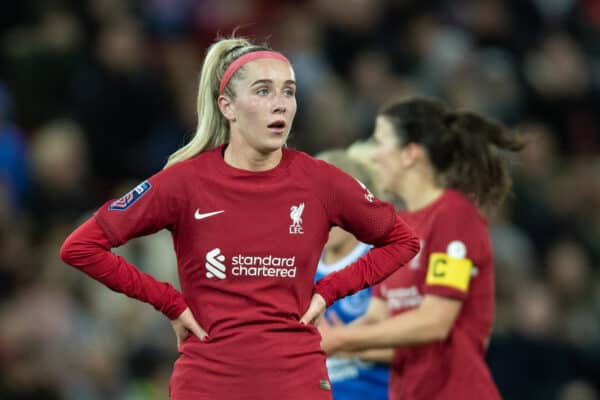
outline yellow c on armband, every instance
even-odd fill
[[[467,293],[471,276],[472,265],[472,261],[467,258],[455,258],[451,257],[445,253],[431,253],[429,260],[428,272],[426,279],[426,284],[431,285],[439,285],[451,287]]]

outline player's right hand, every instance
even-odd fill
[[[207,338],[207,334],[205,330],[198,324],[193,315],[189,307],[180,314],[178,318],[171,320],[171,324],[175,333],[177,341],[177,347],[179,351],[181,346],[181,345],[191,332],[201,340],[205,340]]]

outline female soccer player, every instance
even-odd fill
[[[399,270],[375,288],[374,292],[381,300],[375,300],[367,313],[380,322],[369,325],[322,328],[322,347],[329,353],[375,349],[393,354],[389,392],[391,400],[476,399],[494,400],[500,397],[484,360],[494,314],[494,281],[492,255],[487,225],[481,210],[500,205],[509,191],[511,181],[505,155],[522,147],[521,140],[498,125],[474,113],[452,111],[438,101],[417,98],[388,105],[381,110],[376,120],[374,161],[378,163],[383,188],[401,197],[408,208],[400,216],[414,228],[422,240],[420,253],[406,267]],[[388,319],[375,315],[377,310],[391,313],[392,317]],[[376,306],[378,302],[388,307]]]
[[[61,250],[61,258],[114,290],[149,303],[172,320],[180,354],[169,383],[172,400],[307,399],[331,399],[331,393],[318,331],[311,323],[334,301],[380,281],[415,256],[420,243],[410,228],[396,216],[391,205],[375,199],[356,180],[325,163],[285,147],[296,109],[294,69],[284,55],[240,38],[218,40],[207,52],[201,74],[197,100],[198,128],[191,141],[171,156],[164,170],[147,179],[119,200],[109,201],[67,238]],[[172,232],[182,292],[143,273],[109,250],[133,238],[166,228]],[[360,240],[375,246],[369,253],[344,270],[313,283],[317,262],[331,226],[338,226],[353,233]]]

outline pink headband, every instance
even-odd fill
[[[220,95],[224,93],[225,88],[230,80],[233,76],[242,66],[251,61],[261,58],[271,58],[278,59],[287,63],[290,64],[289,60],[285,56],[280,53],[272,51],[256,51],[254,52],[246,53],[235,60],[229,65],[224,74],[221,80],[219,90]]]

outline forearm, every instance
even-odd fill
[[[376,298],[372,298],[368,309],[366,313],[352,321],[347,325],[357,326],[374,324],[380,322],[389,317],[386,304],[380,300]],[[374,302],[381,302],[381,303],[374,306]]]
[[[168,283],[158,281],[151,276],[138,270],[135,266],[110,251],[111,244],[95,221],[92,217],[68,237],[61,249],[61,257],[64,261],[102,283],[111,289],[152,305],[168,317],[173,320],[187,307],[182,295]]]
[[[379,322],[366,314],[360,317],[359,317],[352,321],[348,323],[348,326],[361,326],[373,324],[377,322]]]
[[[427,343],[444,339],[447,332],[432,318],[426,315],[419,309],[415,309],[372,325],[353,326],[349,326],[343,329],[340,333],[340,351],[359,351],[369,349],[393,348],[403,346],[409,346]]]
[[[350,352],[346,354],[342,353],[336,353],[336,357],[338,354],[343,357],[348,356],[348,357],[357,358],[363,361],[374,362],[386,364],[390,364],[393,358],[394,354],[394,348],[381,348],[379,349],[371,349],[358,351],[354,352]]]

